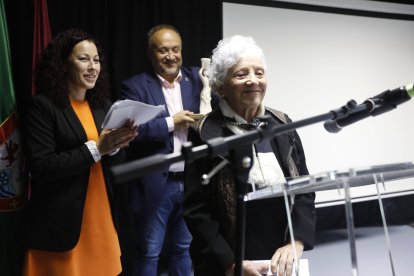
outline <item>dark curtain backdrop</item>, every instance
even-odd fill
[[[146,35],[149,29],[156,24],[165,23],[173,25],[179,30],[183,43],[183,64],[190,66],[200,66],[200,58],[209,56],[211,51],[222,37],[222,0],[55,0],[47,0],[49,17],[53,37],[59,32],[71,28],[80,28],[94,35],[103,46],[112,86],[111,97],[113,101],[117,99],[121,81],[137,73],[151,69],[146,52]],[[18,111],[23,116],[27,100],[31,95],[31,75],[33,40],[33,0],[5,0],[5,5],[10,37],[13,73]],[[134,255],[133,240],[133,222],[132,215],[126,203],[128,194],[127,185],[119,185],[116,190],[120,209],[118,212],[119,236],[123,254],[124,275],[130,275],[130,265]]]
[[[119,87],[121,80],[151,68],[146,53],[146,33],[152,26],[162,23],[172,24],[180,31],[183,42],[183,64],[191,66],[199,66],[201,57],[209,56],[211,51],[222,37],[222,9],[221,0],[99,0],[64,0],[54,1],[48,0],[49,18],[53,37],[59,32],[71,28],[80,28],[93,34],[102,44],[108,65],[112,88],[111,94],[112,100],[116,99],[119,93]],[[33,0],[5,0],[6,12],[8,23],[11,48],[13,71],[18,104],[23,111],[24,100],[30,96],[31,67],[33,36]]]

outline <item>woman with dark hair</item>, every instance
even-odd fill
[[[101,125],[111,105],[108,96],[109,87],[104,65],[103,55],[98,43],[87,33],[80,30],[72,29],[61,33],[55,37],[43,51],[40,60],[35,69],[35,82],[37,95],[32,97],[25,122],[25,135],[31,180],[31,194],[25,215],[26,229],[25,242],[27,249],[24,265],[24,275],[52,276],[103,275],[117,275],[121,273],[120,250],[115,224],[113,194],[109,180],[108,167],[123,161],[123,149],[137,136],[137,127],[131,122],[118,129],[102,129]]]

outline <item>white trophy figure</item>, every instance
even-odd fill
[[[210,66],[211,60],[210,58],[201,58],[201,68],[199,72],[200,77],[203,84],[203,88],[200,95],[200,114],[206,114],[212,111],[211,105],[210,100],[211,102],[211,88],[209,82],[209,80],[206,74],[206,69]]]

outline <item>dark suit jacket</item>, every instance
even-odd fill
[[[155,73],[142,73],[125,80],[121,85],[121,99],[127,99],[139,101],[151,105],[165,105],[165,112],[152,120],[139,126],[137,139],[131,144],[127,151],[128,160],[138,159],[156,154],[168,154],[173,152],[173,133],[168,131],[168,127],[165,118],[174,115],[169,114],[160,82]],[[130,206],[137,214],[150,215],[157,207],[164,189],[168,174],[168,167],[147,174],[136,181],[131,185],[130,196]],[[200,93],[203,87],[199,75],[199,68],[191,67],[181,67],[182,79],[180,83],[182,96],[183,109],[199,113]]]
[[[80,235],[82,219],[90,168],[94,163],[93,157],[85,144],[87,137],[81,123],[70,105],[64,108],[58,108],[47,96],[39,95],[32,99],[25,123],[25,139],[29,161],[29,167],[31,175],[31,197],[26,208],[26,245],[30,248],[51,251],[66,251],[72,249],[77,243]],[[102,162],[110,204],[113,208],[112,192],[107,171],[108,165],[120,162],[124,155],[123,150],[116,155],[104,157]],[[109,100],[102,108],[91,108],[97,129],[100,134],[102,122],[110,106]]]

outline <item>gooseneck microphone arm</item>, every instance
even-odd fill
[[[134,180],[151,172],[167,167],[172,164],[181,161],[191,162],[206,157],[214,157],[218,155],[225,155],[231,149],[244,145],[251,145],[265,139],[270,139],[288,131],[335,118],[332,112],[319,115],[283,125],[276,125],[273,118],[269,118],[267,124],[263,127],[251,130],[245,133],[226,137],[219,137],[208,140],[205,145],[193,146],[191,142],[184,143],[181,153],[177,152],[168,154],[158,154],[119,165],[113,166],[110,170],[113,182],[117,184]]]
[[[393,90],[387,90],[375,96],[368,99],[358,106],[353,99],[344,106],[336,110],[331,111],[334,115],[333,119],[325,122],[324,126],[327,131],[333,133],[337,133],[344,127],[370,116],[376,116],[394,109],[400,104],[410,100],[414,95],[414,91],[413,84],[402,86]]]

